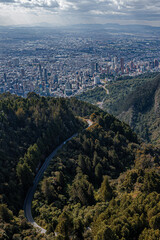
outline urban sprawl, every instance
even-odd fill
[[[159,42],[157,42],[152,39],[144,39],[119,37],[114,40],[114,37],[106,39],[106,38],[94,36],[93,38],[87,35],[82,36],[83,33],[74,34],[70,33],[60,34],[61,33],[53,34],[47,33],[45,36],[41,35],[34,38],[30,33],[29,39],[17,37],[17,36],[11,40],[10,34],[7,32],[1,41],[4,44],[1,44],[0,71],[0,93],[8,92],[21,96],[26,97],[29,92],[34,92],[43,96],[51,96],[60,97],[73,96],[101,84],[106,84],[112,81],[117,81],[120,77],[129,76],[136,76],[146,72],[157,72],[160,70],[159,57]]]

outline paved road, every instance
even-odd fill
[[[33,185],[29,190],[27,194],[26,198],[24,202],[24,210],[25,216],[30,223],[35,227],[38,228],[41,233],[45,233],[46,231],[46,230],[39,226],[34,220],[32,216],[31,208],[32,202],[33,197],[35,192],[37,188],[37,186],[43,175],[49,164],[52,159],[57,153],[57,151],[61,149],[64,145],[65,144],[72,139],[72,138],[77,136],[78,134],[76,133],[65,141],[59,146],[46,158],[44,163],[38,172],[34,180]],[[88,127],[92,125],[94,123],[90,120],[87,120],[88,124]]]

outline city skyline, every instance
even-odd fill
[[[97,31],[92,29],[72,29],[58,30],[47,28],[7,28],[1,28],[0,43],[1,41],[0,72],[0,93],[8,92],[26,97],[28,93],[33,91],[42,96],[56,96],[60,97],[73,96],[83,92],[87,89],[91,89],[100,84],[107,84],[112,81],[116,81],[120,77],[134,77],[147,72],[152,73],[160,71],[160,58],[159,41],[153,33],[154,29],[149,32],[147,27],[147,31],[148,37],[143,31],[144,38],[136,32],[133,37],[133,32],[124,33],[116,32],[114,28],[112,33],[104,33],[103,27]]]
[[[6,26],[7,25],[22,25],[33,26],[37,25],[54,26],[60,26],[78,24],[101,24],[106,23],[133,24],[149,25],[156,26],[160,26],[160,2],[156,0],[152,1],[146,0],[141,1],[135,0],[120,0],[122,1],[114,0],[87,0],[83,1],[65,0],[0,0],[0,25]]]

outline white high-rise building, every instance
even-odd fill
[[[116,66],[118,62],[118,58],[116,57],[114,57],[113,61],[114,59],[114,65]]]

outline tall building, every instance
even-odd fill
[[[55,74],[54,77],[54,83],[58,83],[58,74]]]
[[[42,68],[40,63],[39,65],[39,70],[41,81],[42,79]]]
[[[159,63],[157,59],[155,59],[154,62],[154,67],[158,67],[159,65]]]
[[[94,83],[95,85],[100,84],[100,77],[99,76],[95,76],[94,79]]]
[[[71,85],[69,81],[68,80],[65,84],[65,93],[68,97],[69,96],[72,94],[72,89]]]
[[[47,76],[47,69],[44,69],[44,80],[47,84],[47,79],[48,81]]]
[[[120,64],[122,75],[124,72],[124,58],[121,58],[120,60]]]
[[[148,63],[150,64],[149,65],[150,69],[154,68],[154,62],[152,61]]]
[[[22,77],[25,76],[25,70],[23,69],[21,69],[21,75]]]
[[[113,60],[113,65],[115,69],[116,67],[118,62],[118,58],[116,57],[114,57]]]
[[[99,70],[99,66],[97,62],[96,64],[96,72],[100,71]]]
[[[93,75],[95,71],[95,63],[93,62],[91,62],[91,75]]]
[[[5,72],[4,75],[4,81],[7,82],[7,76]]]
[[[134,64],[132,60],[130,63],[130,69],[133,70],[134,68]]]

